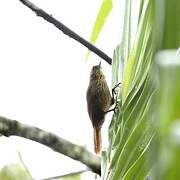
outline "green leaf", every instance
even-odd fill
[[[100,33],[105,22],[109,14],[112,9],[112,0],[103,0],[103,1],[98,14],[93,28],[92,34],[90,40],[90,42],[95,43],[99,34]]]
[[[121,56],[122,56],[121,60],[123,64],[127,64],[126,63],[128,59],[128,57],[130,53],[131,41],[131,37],[130,39],[131,35],[131,0],[127,0],[125,4],[125,11],[124,18],[123,33],[122,40],[121,45],[122,43]]]
[[[121,82],[122,78],[122,68],[123,70],[122,64],[120,60],[120,53],[121,47],[119,44],[114,51],[112,65],[112,73],[113,71],[112,78],[112,87],[113,87],[120,82]]]
[[[137,84],[138,74],[147,76],[146,75],[147,73],[147,69],[149,69],[149,65],[151,64],[152,53],[145,62],[144,58],[147,58],[144,56],[148,54],[147,50],[148,51],[152,51],[151,47],[150,47],[152,43],[152,32],[153,14],[154,10],[153,9],[153,1],[149,0],[150,1],[144,1],[144,6],[143,6],[140,20],[138,28],[137,34],[133,48],[129,55],[128,61],[125,65],[125,68],[123,80],[123,87],[122,91],[123,97],[122,96],[123,102],[124,102],[127,97],[132,90],[135,86],[136,84],[136,92],[140,86],[140,84]],[[142,73],[141,70],[145,72],[146,72],[146,74]]]
[[[118,100],[119,100],[117,112],[113,116],[113,118],[109,128],[109,141],[110,143],[107,152],[107,156],[108,162],[102,162],[106,164],[105,174],[104,177],[109,180],[126,179],[142,179],[146,177],[150,170],[152,164],[148,162],[147,158],[150,144],[154,135],[154,129],[148,115],[152,97],[154,90],[149,75],[151,67],[153,54],[154,53],[152,37],[153,25],[154,20],[153,16],[154,10],[154,5],[152,0],[147,0],[141,1],[139,10],[141,11],[137,17],[138,26],[135,41],[132,41],[131,32],[132,16],[130,15],[132,10],[132,1],[128,0],[126,3],[126,9],[123,36],[121,44],[115,49],[114,54],[112,68],[113,85],[123,77],[122,87],[122,91],[119,95]],[[123,76],[121,74],[123,69]]]
[[[111,12],[113,5],[112,0],[103,0],[103,1],[97,16],[96,19],[95,23],[94,24],[93,30],[91,34],[90,42],[93,43],[95,43],[105,23],[110,12]],[[87,55],[86,60],[88,57],[90,52],[88,52]]]
[[[178,0],[160,0],[156,1],[156,27],[155,31],[156,37],[156,43],[159,49],[176,49],[180,47],[180,22],[179,18],[180,6],[180,1]]]
[[[29,172],[24,165],[20,163],[15,163],[17,164],[11,164],[4,167],[0,170],[0,179],[3,180],[21,180],[19,179],[28,180],[32,180],[32,178],[30,174],[29,173]]]
[[[164,34],[163,43],[163,49],[175,49],[179,47],[180,45],[180,22],[179,18],[180,10],[180,1],[178,0],[166,0],[166,5],[165,3],[166,9],[166,16],[164,26],[165,26],[164,28],[165,30],[163,36]]]
[[[154,54],[159,48],[172,47],[177,47],[177,41],[179,38],[179,21],[175,27],[173,22],[173,27],[167,27],[166,21],[170,22],[169,17],[172,21],[178,19],[177,10],[180,1],[176,0],[176,7],[174,4],[175,0],[171,6],[167,6],[170,0],[162,0],[158,1],[152,0],[141,0],[139,4],[139,12],[137,18],[138,26],[135,41],[131,38],[132,21],[131,17],[133,0],[126,0],[126,7],[124,29],[121,45],[115,49],[114,54],[112,68],[112,83],[113,85],[123,78],[122,85],[122,90],[118,95],[118,109],[114,114],[109,129],[109,146],[103,154],[105,158],[102,159],[103,169],[102,168],[103,179],[110,180],[115,180],[120,179],[125,180],[138,179],[165,179],[169,180],[180,179],[179,171],[180,163],[180,113],[179,109],[180,105],[180,85],[179,81],[180,75],[180,56],[178,52],[171,54],[167,53],[168,61],[165,68],[166,56],[161,56],[161,66],[154,63]],[[170,8],[175,7],[175,12]],[[164,34],[169,34],[166,38]],[[160,93],[156,94],[157,90]]]
[[[179,96],[180,88],[180,83],[179,79],[180,75],[180,55],[177,55],[175,50],[173,51],[167,50],[169,51],[163,51],[158,53],[156,57],[156,70],[154,74],[154,79],[156,79],[156,86],[158,87],[158,91],[154,97],[154,102],[153,106],[154,116],[153,120],[157,129],[156,144],[154,145],[154,149],[152,156],[153,161],[156,166],[156,170],[154,170],[153,174],[156,179],[163,180],[169,180],[180,179],[179,166],[180,168],[180,113],[179,109],[180,105],[180,94]]]

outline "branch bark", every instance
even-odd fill
[[[94,155],[90,152],[86,150],[86,148],[82,146],[76,145],[52,133],[48,132],[45,131],[36,127],[30,126],[19,122],[15,120],[13,120],[3,117],[0,116],[0,134],[1,134],[8,137],[11,136],[17,136],[32,140],[44,145],[47,146],[53,150],[80,162],[84,164],[94,172],[98,174],[102,173],[101,172],[100,163],[100,158]]]
[[[102,51],[86,40],[73,31],[62,23],[60,22],[56,19],[44,11],[28,0],[18,0],[21,2],[26,6],[28,7],[38,15],[36,16],[39,16],[43,18],[47,21],[51,23],[65,34],[74,39],[86,47],[91,51],[93,52],[103,59],[108,63],[110,64],[112,63],[112,59]]]

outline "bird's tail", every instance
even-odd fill
[[[101,146],[102,142],[101,137],[101,128],[95,128],[94,126],[94,149],[96,154],[100,154],[101,150]]]

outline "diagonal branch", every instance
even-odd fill
[[[3,117],[0,116],[0,134],[1,134],[8,137],[11,136],[18,136],[35,141],[39,143],[47,146],[53,150],[80,162],[84,164],[94,172],[98,174],[100,174],[100,158],[87,151],[86,148],[78,145],[76,145],[52,133],[44,131],[44,130],[31,126],[21,123],[15,120],[11,120],[7,118]]]
[[[62,23],[60,22],[56,19],[44,11],[28,0],[18,0],[20,1],[26,6],[28,7],[38,15],[36,16],[39,16],[43,18],[47,21],[51,23],[65,34],[74,39],[85,46],[86,47],[93,52],[103,59],[108,63],[110,64],[112,63],[112,59],[102,51],[86,40],[73,31]]]

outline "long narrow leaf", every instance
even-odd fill
[[[97,16],[96,19],[95,24],[94,22],[93,32],[92,30],[90,41],[91,43],[95,43],[105,23],[110,12],[111,12],[113,5],[112,0],[103,0],[103,1]],[[87,54],[87,59],[89,55],[89,51]]]

